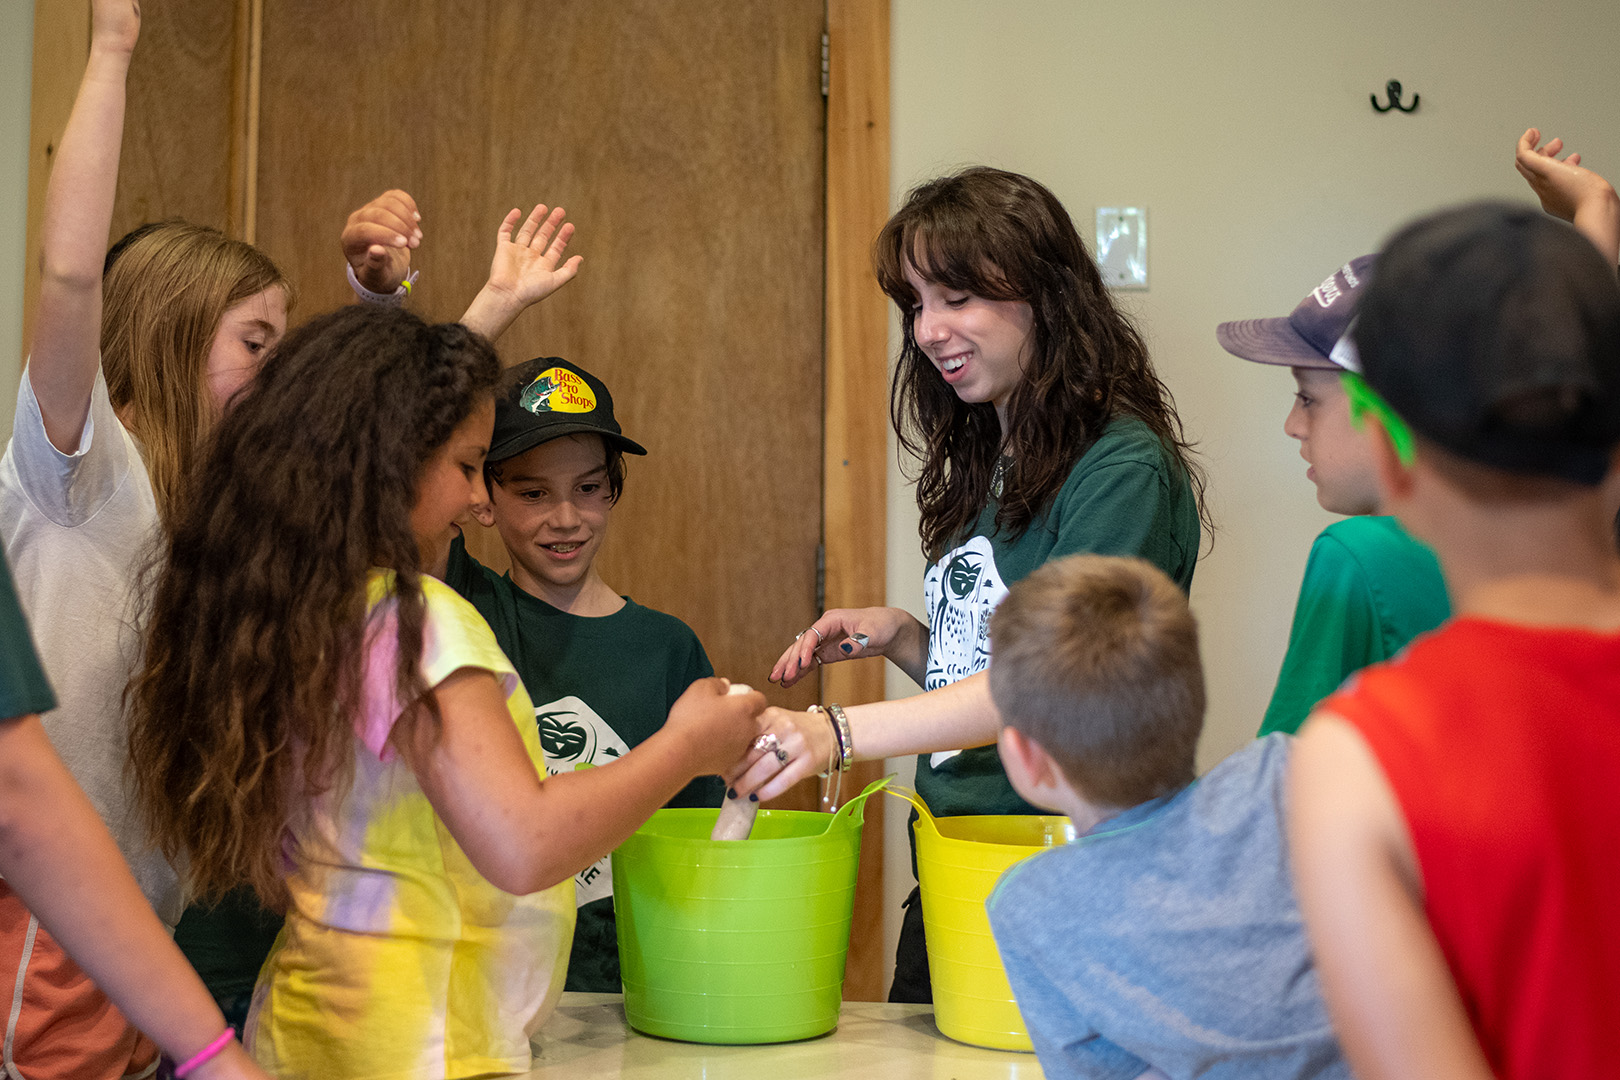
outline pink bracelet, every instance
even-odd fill
[[[182,1080],[192,1072],[217,1056],[235,1037],[235,1029],[228,1025],[219,1036],[186,1062],[175,1067],[173,1074],[176,1080]]]

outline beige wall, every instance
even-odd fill
[[[1293,387],[1287,372],[1238,361],[1219,350],[1213,328],[1222,320],[1284,314],[1337,264],[1376,247],[1394,224],[1439,204],[1479,196],[1531,197],[1510,163],[1513,141],[1530,124],[1564,135],[1594,167],[1620,180],[1620,73],[1612,59],[1620,34],[1620,6],[1601,0],[1535,5],[1389,0],[1356,3],[1020,0],[893,0],[893,183],[896,200],[910,185],[961,164],[984,163],[1028,173],[1055,189],[1090,242],[1097,205],[1148,207],[1150,290],[1126,295],[1209,471],[1218,530],[1213,549],[1197,570],[1192,596],[1201,621],[1211,704],[1199,763],[1206,768],[1250,738],[1258,725],[1282,656],[1293,603],[1311,540],[1332,518],[1317,507],[1294,444],[1280,432]],[[890,601],[920,613],[922,572],[912,492],[897,473],[890,478]],[[1367,99],[1393,78],[1423,97],[1417,113],[1375,115]],[[890,889],[910,888],[903,815],[892,814]],[[891,672],[890,697],[914,692],[908,680]]]
[[[33,15],[32,4],[21,0],[5,0],[0,3],[0,446],[10,435],[17,382],[21,367],[24,254],[26,231],[29,113]]]

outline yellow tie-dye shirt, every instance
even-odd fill
[[[289,836],[291,906],[284,928],[261,972],[248,1025],[249,1049],[277,1077],[329,1080],[421,1080],[528,1071],[530,1065],[529,1037],[554,1007],[565,977],[575,912],[572,879],[539,893],[518,897],[499,890],[478,873],[427,800],[412,771],[388,744],[389,733],[406,704],[395,695],[396,630],[391,597],[392,574],[374,570],[367,584],[372,614],[365,665],[365,708],[354,724],[357,739],[354,784],[339,806],[326,799],[313,816],[309,836]],[[545,776],[531,700],[487,625],[474,608],[441,582],[422,578],[426,612],[421,673],[432,687],[462,667],[494,672],[506,691],[508,709],[538,776]]]

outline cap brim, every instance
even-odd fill
[[[1224,350],[1243,359],[1259,363],[1282,366],[1337,370],[1345,369],[1307,343],[1293,328],[1287,318],[1269,318],[1221,323],[1216,330],[1217,340]]]
[[[649,452],[638,443],[622,435],[614,433],[588,423],[570,423],[565,421],[548,425],[542,429],[525,431],[498,444],[492,445],[486,458],[489,462],[499,462],[521,454],[534,447],[561,437],[582,433],[598,435],[605,441],[628,453],[645,456]]]

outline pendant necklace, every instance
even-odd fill
[[[999,456],[994,468],[990,484],[991,495],[996,499],[1000,499],[1003,493],[1006,474],[1013,463],[1013,457],[1004,454]]]

